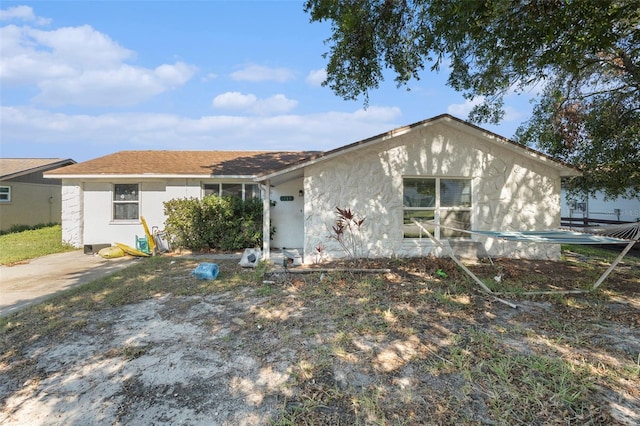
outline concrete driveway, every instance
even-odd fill
[[[97,255],[84,254],[82,249],[70,252],[50,255],[34,259],[24,264],[19,264],[12,266],[0,266],[0,317],[13,313],[30,305],[44,300],[56,293],[91,281],[111,274],[133,264],[137,259],[129,256],[112,259],[105,259]]]

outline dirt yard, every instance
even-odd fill
[[[607,264],[570,253],[566,263],[506,261],[471,266],[482,277],[500,276],[500,286],[517,290],[519,295],[502,295],[519,306],[514,309],[480,292],[451,262],[435,259],[402,260],[366,263],[367,268],[390,268],[386,273],[356,273],[329,271],[310,273],[267,273],[239,268],[234,262],[220,262],[221,273],[217,281],[201,282],[189,275],[198,262],[181,259],[156,259],[115,274],[88,291],[76,291],[4,320],[1,324],[0,361],[0,425],[139,425],[394,424],[413,425],[436,424],[640,424],[640,261],[624,262],[596,294],[556,296],[527,296],[519,294],[530,289],[571,288],[594,281]],[[333,269],[345,265],[321,265]]]

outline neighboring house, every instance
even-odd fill
[[[144,216],[150,226],[162,227],[165,219],[162,202],[174,198],[203,196],[209,193],[234,193],[240,196],[260,194],[264,201],[264,219],[277,228],[273,240],[265,239],[263,253],[268,258],[272,248],[299,249],[306,264],[316,260],[316,247],[321,244],[326,260],[345,256],[338,242],[328,237],[335,220],[335,207],[348,208],[366,219],[362,227],[360,255],[371,257],[441,255],[427,235],[412,222],[419,220],[440,239],[453,245],[482,244],[491,255],[536,258],[558,258],[558,246],[502,242],[461,232],[455,229],[470,229],[504,231],[549,229],[560,226],[560,178],[581,174],[576,169],[531,149],[448,115],[441,115],[327,152],[130,151],[117,153],[49,172],[46,176],[63,180],[63,239],[77,246],[118,241],[130,244],[141,231],[139,216]],[[443,225],[434,227],[431,221]]]
[[[592,220],[602,221],[640,222],[640,197],[632,198],[618,197],[614,199],[607,199],[601,191],[591,196],[577,196],[569,194],[562,188],[561,197],[561,214],[563,219],[567,218],[566,222],[571,222],[575,225],[580,225],[580,221],[591,223]]]
[[[0,158],[0,230],[5,231],[14,226],[24,225],[29,226],[51,223],[61,223],[61,181],[57,179],[43,179],[43,173],[56,168],[73,164],[76,162],[70,159],[52,158]]]

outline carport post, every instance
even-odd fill
[[[263,187],[264,191],[263,192],[263,239],[262,260],[268,261],[270,258],[270,209],[271,205],[270,198],[270,180],[265,180]]]

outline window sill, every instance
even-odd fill
[[[406,238],[402,240],[402,243],[403,247],[430,247],[434,245],[434,242],[432,241],[428,238],[421,238],[423,239],[416,238],[414,239],[410,238]]]
[[[141,225],[141,223],[139,219],[134,219],[136,220],[111,220],[109,223],[109,225]]]

